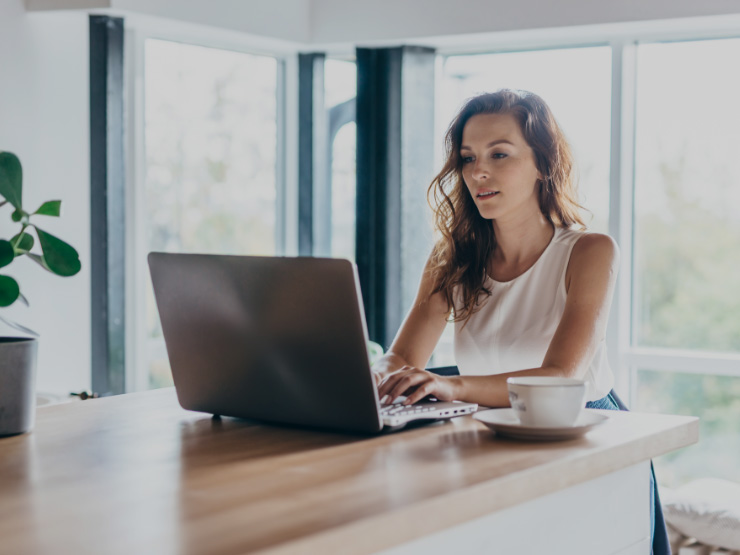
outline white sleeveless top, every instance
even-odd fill
[[[566,300],[565,274],[573,246],[585,232],[557,227],[551,241],[534,265],[521,275],[509,282],[498,282],[487,276],[485,286],[491,290],[492,296],[485,299],[479,310],[472,315],[465,325],[461,322],[455,322],[454,346],[456,362],[461,375],[492,375],[540,367],[563,314]],[[608,363],[605,340],[601,340],[584,378],[587,384],[587,402],[603,398],[613,387],[613,376]],[[456,303],[460,293],[455,290]]]

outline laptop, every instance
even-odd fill
[[[178,400],[184,409],[274,423],[351,432],[372,433],[402,428],[409,423],[422,423],[474,413],[478,405],[469,403],[429,401],[408,405],[381,405],[368,357],[367,333],[356,265],[345,259],[300,258],[156,253],[148,254],[151,277]]]

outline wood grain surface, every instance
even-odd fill
[[[33,433],[0,439],[0,554],[73,553],[231,554],[240,553],[371,553],[585,481],[698,441],[698,419],[689,417],[603,411],[611,420],[579,439],[545,444],[502,439],[469,416],[384,436],[359,436],[274,426],[230,418],[216,419],[180,408],[172,388],[39,408]]]

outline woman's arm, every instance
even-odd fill
[[[378,382],[395,372],[405,367],[424,368],[430,358],[439,339],[445,328],[450,311],[441,293],[437,293],[429,297],[434,286],[429,272],[429,262],[427,262],[422,277],[415,301],[403,322],[387,353],[375,362],[373,366]]]
[[[413,403],[427,395],[437,396],[437,388],[443,387],[443,395],[451,389],[450,396],[457,400],[477,403],[483,407],[509,406],[506,378],[514,376],[542,375],[583,378],[600,342],[604,337],[618,269],[618,247],[609,236],[598,234],[588,234],[579,239],[573,249],[566,273],[566,283],[567,297],[563,315],[550,344],[541,367],[488,376],[459,376],[450,378],[446,381],[427,378],[418,373],[402,372],[395,375],[380,387],[380,395],[388,393],[391,401],[399,395],[403,395],[410,385],[418,386],[416,390],[408,395],[407,404]]]

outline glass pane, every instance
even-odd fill
[[[325,60],[324,78],[325,88],[325,106],[329,108],[356,97],[357,83],[357,71],[356,62],[329,58]]]
[[[539,95],[547,102],[572,146],[578,175],[580,202],[587,210],[583,215],[590,230],[608,233],[611,94],[611,50],[608,46],[583,48],[455,56],[447,57],[438,83],[435,120],[436,134],[436,167],[441,168],[443,161],[443,137],[449,123],[467,98],[483,93],[505,88],[528,90]],[[439,343],[431,364],[437,366],[454,364],[452,324],[449,324]]]
[[[640,411],[698,416],[700,420],[700,439],[697,444],[659,457],[654,461],[658,483],[672,487],[677,487],[691,480],[703,477],[715,477],[740,482],[740,413],[740,377],[705,375],[647,370],[638,370],[637,397],[633,410]]]
[[[277,62],[274,58],[158,40],[147,40],[145,48],[146,240],[148,250],[176,252],[271,255],[275,253],[276,182],[276,104]],[[150,282],[147,278],[147,311],[149,387],[158,387],[172,384]]]
[[[740,95],[740,78],[736,71],[728,71],[727,60],[740,58],[740,39],[639,45],[638,55],[635,196],[634,338],[639,345],[740,352],[740,296],[737,285],[740,263],[740,168],[735,162],[740,141],[740,112],[734,108]]]
[[[352,121],[341,125],[330,145],[331,165],[331,256],[355,261],[356,209],[356,124]],[[357,85],[357,68],[355,62],[328,58],[325,62],[325,105],[328,112],[337,106],[356,97]]]
[[[334,257],[346,258],[355,262],[356,210],[356,124],[352,122],[340,128],[332,146],[332,221],[331,254]]]

